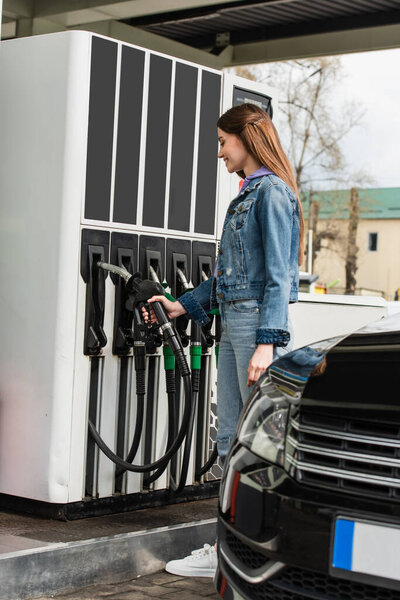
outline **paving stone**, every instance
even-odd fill
[[[167,583],[167,584],[180,579],[182,578],[179,576],[170,574],[164,571],[161,571],[151,576],[151,580],[154,584],[159,585],[163,585],[161,584]],[[142,577],[138,578],[137,579],[138,583]]]
[[[149,596],[146,591],[141,590],[143,591],[137,590],[139,591],[134,591],[122,593],[116,592],[112,597],[111,595],[110,600],[148,600]],[[96,600],[96,598],[92,599]]]
[[[148,597],[155,598],[160,598],[164,596],[169,593],[169,588],[162,586],[151,585],[147,586],[141,586],[137,584],[131,588],[135,592],[139,591],[143,593],[147,594]]]
[[[173,598],[175,599],[188,598],[192,599],[194,596],[202,599],[206,598],[210,598],[215,599],[219,597],[216,591],[213,586],[207,586],[207,588],[203,588],[199,587],[197,589],[193,589],[187,588],[178,590],[176,587],[170,595],[163,596],[163,600],[169,600]]]
[[[173,581],[171,582],[167,582],[167,581],[160,583],[156,583],[151,575],[147,576],[142,576],[128,582],[126,582],[126,585],[130,585],[132,587],[137,588],[164,587],[164,583],[172,583],[173,586]]]
[[[52,599],[61,600],[91,600],[110,599],[115,598],[115,592],[118,587],[114,585],[110,586],[109,585],[105,585],[97,586],[97,585],[79,589],[73,592],[69,592],[62,594],[58,595],[54,595],[43,597],[36,600],[54,600]]]
[[[203,600],[207,598],[217,600],[219,597],[214,588],[212,578],[185,578],[163,572],[158,572],[153,574],[114,584],[103,584],[82,588],[73,592],[52,596],[41,597],[36,600],[149,600],[153,599],[172,600]]]
[[[204,600],[205,596],[204,595],[200,595],[196,592],[190,591],[190,595],[185,589],[185,591],[181,591],[174,594],[170,596],[163,596],[164,600],[173,600],[171,599],[178,600]],[[215,591],[215,599],[219,598]]]
[[[170,584],[165,584],[165,587],[174,587],[182,590],[190,590],[198,593],[203,595],[203,597],[206,593],[210,594],[213,589],[213,582],[212,578],[203,578],[185,577],[187,578],[182,578]]]

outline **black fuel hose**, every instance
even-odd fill
[[[199,481],[204,474],[209,471],[217,460],[218,456],[217,442],[215,442],[213,449],[208,460],[199,470],[195,472],[195,480]],[[222,331],[222,327],[221,318],[220,314],[216,314],[215,325],[215,347],[216,365],[218,370],[219,349]]]
[[[218,456],[217,443],[215,443],[212,451],[210,456],[208,460],[199,470],[200,471],[196,471],[195,476],[196,481],[197,481],[206,473],[210,470],[216,461],[216,460]]]
[[[165,370],[166,380],[166,386],[168,402],[168,434],[166,446],[168,449],[174,438],[176,421],[175,418],[176,393],[175,374],[175,370]],[[146,477],[145,484],[151,484],[161,476],[167,468],[168,464],[157,469],[152,475]]]
[[[181,425],[178,433],[172,445],[167,450],[164,455],[152,463],[145,465],[132,464],[119,457],[111,450],[100,436],[93,423],[89,419],[88,423],[89,431],[95,442],[103,453],[114,463],[125,470],[132,472],[143,473],[153,471],[167,464],[172,456],[175,454],[185,439],[190,418],[191,410],[191,390],[190,375],[185,374],[182,378],[185,392],[185,402]]]
[[[126,458],[126,462],[132,463],[137,453],[139,446],[143,428],[144,414],[144,406],[146,389],[145,388],[145,346],[135,341],[134,351],[135,355],[136,388],[136,417],[134,435],[130,449]],[[120,476],[126,471],[121,468],[116,470],[116,477]]]
[[[136,410],[136,418],[134,434],[131,446],[125,460],[131,464],[134,459],[138,450],[142,433],[143,426],[144,412],[144,394],[137,394],[136,397],[137,401]],[[115,472],[117,477],[121,475],[124,471],[123,469],[119,469]]]
[[[176,493],[182,492],[186,484],[187,477],[190,459],[192,439],[193,437],[194,424],[198,400],[198,392],[193,392],[192,397],[192,408],[189,420],[187,433],[182,460],[180,477],[178,485],[171,478],[171,486],[172,490]]]
[[[189,466],[191,449],[200,385],[201,353],[201,344],[202,330],[198,324],[193,321],[191,338],[192,378],[192,402],[182,460],[180,478],[178,484],[171,479],[171,488],[176,493],[182,492],[186,484],[188,470]],[[217,444],[215,444],[212,453],[208,460],[195,475],[196,481],[213,466],[218,455],[217,448]],[[153,303],[153,308],[158,321],[161,325],[160,319],[167,323],[171,330],[175,331],[172,326],[167,317],[162,303]],[[160,307],[165,314],[160,314]],[[156,477],[153,480],[154,473],[150,480],[154,481]],[[182,347],[179,340],[180,347]]]
[[[201,341],[201,327],[193,320],[191,332],[191,345],[190,349],[192,377],[191,381],[192,385],[192,404],[187,433],[184,448],[181,466],[181,472],[178,486],[175,481],[171,480],[171,487],[176,493],[180,493],[186,485],[187,475],[189,467],[192,442],[194,428],[198,402],[200,386],[201,360],[202,350]]]

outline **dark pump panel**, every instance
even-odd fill
[[[118,125],[117,149],[116,160],[113,221],[116,222],[136,224],[137,200],[139,169],[141,132],[144,71],[144,64],[145,52],[124,46],[122,48]]]
[[[192,282],[195,287],[205,280],[204,276],[208,277],[212,276],[214,272],[216,247],[214,243],[208,242],[194,241],[192,245]]]
[[[246,103],[251,103],[256,105],[263,109],[272,119],[273,115],[273,111],[271,101],[271,97],[240,88],[234,87],[233,96],[233,106],[235,106]]]
[[[117,44],[101,38],[93,37],[92,42],[89,111],[86,173],[85,218],[104,221],[108,221],[110,217],[110,206],[113,140],[114,128],[114,114],[117,56],[118,49]]]
[[[197,69],[188,65],[176,63],[173,128],[169,204],[168,228],[178,230],[189,231],[190,225],[190,205],[192,182],[193,160],[195,125],[197,85]]]
[[[191,244],[190,240],[172,239],[167,239],[166,252],[166,279],[171,289],[172,295],[177,298],[186,291],[183,286],[181,281],[177,273],[177,269],[180,269],[186,277],[188,283],[190,283],[191,277]]]
[[[155,55],[150,56],[150,66],[148,94],[148,108],[144,184],[143,217],[143,226],[164,227],[164,214],[168,145],[170,109],[172,66],[172,60]]]
[[[84,355],[97,356],[108,341],[103,328],[104,323],[105,301],[105,280],[108,273],[97,267],[97,262],[101,261],[104,262],[109,262],[109,244],[110,234],[106,231],[102,231],[82,229],[81,254],[81,275],[86,284],[85,332],[84,333]]]
[[[195,233],[213,234],[215,226],[215,213],[216,197],[218,140],[217,136],[216,125],[220,112],[221,80],[221,75],[203,71],[202,78],[200,119],[198,149],[198,159],[196,193],[195,228]]]
[[[178,298],[187,291],[182,274],[188,284],[190,284],[191,272],[191,240],[167,239],[166,246],[166,278],[171,290],[172,296]],[[183,346],[186,347],[189,342],[187,331],[189,320],[187,315],[182,315],[175,320],[175,325],[179,334]]]
[[[140,236],[139,255],[139,269],[144,279],[151,279],[150,266],[154,269],[157,277],[161,283],[164,281],[165,249],[165,238],[154,236]]]
[[[111,278],[115,286],[114,334],[113,337],[113,354],[121,356],[128,355],[133,345],[133,340],[132,321],[133,313],[125,307],[128,297],[125,284],[121,277],[115,274],[111,273]],[[130,234],[113,232],[111,236],[111,246],[110,257],[111,263],[125,268],[132,274],[136,273],[138,269],[138,236],[134,234]]]

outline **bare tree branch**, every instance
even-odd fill
[[[339,217],[343,220],[344,210],[348,210],[349,204],[343,205],[343,193],[335,204],[334,198],[330,207],[332,220],[319,220],[319,205],[315,189],[324,189],[354,188],[367,180],[366,174],[351,174],[346,166],[341,144],[346,136],[361,123],[364,113],[362,107],[348,102],[338,102],[338,92],[343,76],[339,57],[321,57],[313,59],[287,61],[280,63],[270,63],[261,67],[241,67],[235,70],[237,74],[261,81],[267,81],[281,92],[278,102],[282,124],[280,135],[294,169],[297,184],[300,191],[308,197],[309,228],[313,231],[313,259],[323,247],[337,252],[348,265],[349,281],[348,290],[355,289],[355,275],[357,268],[357,254],[354,239],[354,232],[361,207],[356,208],[354,199],[359,197],[353,189],[352,223],[345,236],[334,220]]]

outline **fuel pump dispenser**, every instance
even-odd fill
[[[158,505],[186,497],[208,497],[217,493],[219,473],[211,467],[216,431],[216,367],[211,348],[218,343],[218,319],[202,330],[184,318],[171,325],[159,308],[161,328],[146,328],[141,320],[140,304],[155,290],[163,292],[166,281],[174,298],[213,274],[217,239],[233,191],[223,168],[218,168],[215,125],[220,113],[236,103],[252,99],[270,106],[272,93],[263,85],[226,75],[212,69],[81,30],[2,41],[0,103],[0,194],[2,205],[0,228],[0,272],[2,291],[0,299],[0,389],[2,412],[0,423],[0,505],[63,518],[72,518]]]
[[[95,271],[103,269],[121,277],[125,283],[127,294],[125,305],[126,310],[132,312],[133,320],[133,335],[125,334],[134,342],[139,341],[139,348],[144,348],[146,337],[146,330],[158,328],[162,331],[164,342],[170,349],[184,383],[184,394],[185,400],[182,421],[176,438],[171,443],[173,424],[169,429],[167,447],[164,455],[152,463],[142,465],[132,464],[137,451],[140,435],[139,431],[136,427],[133,443],[126,459],[124,459],[113,452],[102,439],[89,415],[88,425],[90,434],[93,440],[104,454],[120,468],[115,472],[118,479],[124,471],[130,471],[138,473],[154,472],[151,478],[151,483],[163,473],[169,461],[174,455],[185,440],[179,484],[173,484],[173,490],[177,493],[181,492],[186,484],[200,383],[201,359],[201,338],[200,327],[196,322],[192,322],[191,345],[191,370],[188,366],[180,337],[176,329],[169,320],[163,306],[160,302],[153,302],[152,307],[157,317],[157,325],[146,325],[142,322],[141,311],[143,307],[149,308],[146,302],[154,295],[164,294],[164,290],[159,282],[148,280],[142,280],[139,273],[133,274],[124,267],[98,261],[91,266],[97,279],[101,276]],[[142,352],[135,356],[136,375],[144,373],[144,353]],[[181,268],[177,265],[177,273],[187,290],[190,287]],[[137,391],[138,396],[144,393],[140,376]],[[202,475],[212,464],[209,460],[200,470]],[[141,422],[137,415],[137,424]],[[171,395],[174,390],[170,389]]]

